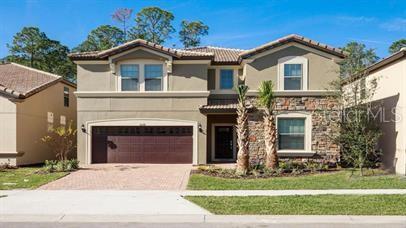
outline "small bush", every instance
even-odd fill
[[[216,166],[199,166],[197,172],[212,176],[215,176],[227,178],[265,178],[285,176],[293,176],[310,174],[312,173],[330,171],[329,163],[324,160],[315,160],[311,159],[301,160],[296,160],[288,159],[280,161],[279,168],[273,169],[267,168],[261,164],[256,165],[251,168],[247,173],[243,175],[235,171],[237,169],[223,168]]]
[[[3,172],[7,170],[8,169],[15,169],[16,167],[11,165],[8,163],[1,163],[0,166],[0,172]]]
[[[79,168],[79,161],[75,159],[70,159],[72,160],[65,160],[61,161],[53,160],[47,160],[45,161],[44,170],[50,173],[53,172],[68,172],[76,170]]]

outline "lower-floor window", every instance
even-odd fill
[[[278,146],[279,150],[305,150],[305,118],[278,118]]]

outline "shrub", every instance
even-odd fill
[[[75,159],[70,159],[72,160],[65,160],[61,161],[53,160],[47,160],[45,161],[44,170],[50,173],[53,172],[68,172],[76,170],[79,168],[79,161]]]

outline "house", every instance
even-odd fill
[[[338,108],[337,104],[329,98],[330,91],[326,90],[331,82],[339,78],[339,62],[345,57],[345,53],[341,50],[298,35],[290,35],[249,50],[244,50],[209,46],[184,49],[173,49],[138,39],[107,50],[101,51],[70,54],[70,58],[77,64],[78,74],[77,78],[78,124],[78,158],[82,164],[101,163],[183,163],[202,164],[220,162],[234,162],[236,158],[236,97],[235,86],[242,84],[249,86],[250,111],[249,116],[250,160],[252,164],[262,163],[265,153],[261,109],[255,108],[255,99],[260,82],[266,80],[274,80],[277,100],[278,152],[281,157],[318,158],[336,162],[339,158],[339,150],[329,135],[337,133],[333,128],[334,122],[329,115]]]
[[[4,63],[0,65],[0,163],[6,163],[12,165],[24,165],[42,163],[48,159],[55,159],[55,154],[51,149],[41,141],[41,138],[47,134],[50,128],[68,124],[72,121],[76,124],[76,98],[73,93],[76,89],[76,85],[64,80],[60,76],[49,73],[14,63]]]
[[[370,83],[374,81],[377,85],[373,92],[372,96],[368,97],[368,101],[373,102],[375,108],[372,111],[373,116],[378,124],[382,133],[378,143],[378,149],[381,149],[383,153],[382,158],[383,167],[398,174],[406,175],[406,141],[404,140],[406,136],[406,123],[405,119],[406,115],[406,90],[406,50],[404,47],[402,50],[368,67],[363,74],[354,76],[345,82],[344,86],[350,89],[354,86],[358,86],[365,90],[373,88]]]

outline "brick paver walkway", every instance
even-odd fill
[[[192,167],[192,165],[178,164],[94,164],[74,172],[60,179],[40,187],[41,190],[105,190],[109,189],[114,190],[185,190]]]

